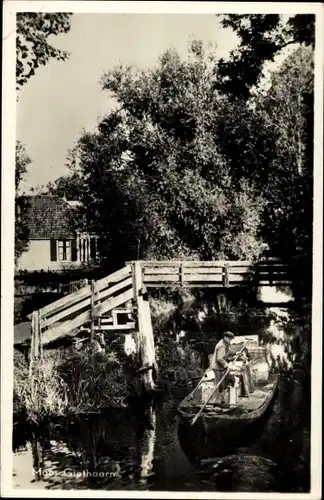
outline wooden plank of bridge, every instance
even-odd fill
[[[93,280],[91,280],[91,298],[90,302],[91,308],[91,342],[95,341],[94,340],[95,334],[95,328],[94,330],[95,324],[95,315],[94,311],[95,303],[95,281]]]
[[[240,261],[229,261],[225,260],[215,261],[195,261],[185,260],[187,261],[179,260],[165,260],[161,261],[153,260],[144,260],[142,261],[137,261],[144,267],[160,267],[162,268],[166,266],[171,266],[169,267],[177,266],[177,267],[183,264],[187,267],[222,267],[226,264],[231,266],[232,265],[237,265],[252,266],[256,263],[250,260]],[[132,262],[129,262],[125,264],[132,264]]]
[[[43,328],[47,327],[60,321],[70,316],[78,311],[83,309],[88,306],[90,307],[90,297],[84,300],[79,302],[72,306],[52,315],[48,318],[44,319],[42,324]],[[132,278],[128,278],[107,289],[100,292],[99,293],[96,286],[95,303],[96,301],[95,311],[95,315],[100,309],[100,305],[101,301],[123,289],[127,287],[132,285]]]
[[[30,348],[29,367],[29,378],[31,378],[33,369],[35,352],[35,346],[34,348],[35,342],[35,333],[36,315],[36,311],[33,311],[31,321],[31,341]]]
[[[77,291],[70,294],[46,306],[41,309],[42,316],[44,317],[51,314],[55,314],[60,311],[74,305],[79,302],[85,299],[90,300],[91,292],[91,286],[87,284],[86,286]],[[102,292],[103,296],[101,298],[105,297],[104,293],[106,288],[112,283],[118,283],[126,278],[130,276],[130,271],[131,269],[129,265],[126,265],[125,267],[113,273],[106,277],[101,279],[96,282],[96,288],[97,292]]]
[[[139,352],[141,365],[151,367],[156,366],[155,355],[154,340],[149,303],[146,294],[146,290],[144,287],[141,262],[137,261],[132,264],[134,298],[137,306],[138,327],[139,347]],[[151,391],[156,387],[153,379],[152,368],[142,374],[142,378],[144,385],[146,391]]]
[[[223,284],[225,288],[228,288],[229,286],[229,280],[228,265],[224,265],[223,270]]]
[[[48,330],[43,332],[43,345],[58,339],[64,336],[68,333],[91,321],[91,313],[89,309],[71,320],[65,321],[61,323],[55,324]],[[98,316],[105,313],[122,304],[133,298],[133,291],[134,290],[130,289],[117,296],[109,298],[108,300],[99,304],[95,306],[94,311],[95,315]]]
[[[39,352],[39,358],[42,359],[43,355],[42,336],[42,321],[41,310],[38,310],[37,319],[38,326],[37,329],[38,336]]]
[[[131,287],[130,289],[123,292],[115,297],[111,297],[105,301],[100,303],[95,306],[95,316],[99,317],[104,314],[121,305],[133,298],[133,292]],[[130,285],[129,280],[125,280],[124,283],[123,289]]]
[[[127,324],[113,325],[107,325],[95,326],[95,331],[134,331],[135,329],[135,322],[131,322]]]
[[[187,287],[218,287],[222,286],[227,287],[259,281],[263,279],[270,285],[287,280],[287,269],[288,265],[276,260],[256,261],[207,261],[203,262],[199,261],[140,261],[144,275],[144,284],[148,287],[182,286]]]

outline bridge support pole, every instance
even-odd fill
[[[43,352],[42,351],[41,325],[41,317],[40,312],[39,310],[33,311],[32,315],[31,332],[31,341],[29,361],[29,377],[32,378],[33,371],[36,364],[42,357]]]
[[[153,371],[157,368],[155,356],[155,351],[154,338],[149,303],[146,291],[143,282],[142,270],[140,262],[133,262],[132,267],[133,281],[134,297],[137,307],[138,330],[139,342],[138,342],[143,384],[146,392],[149,392],[155,389],[155,383],[153,377]]]

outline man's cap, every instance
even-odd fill
[[[223,337],[229,338],[230,339],[234,339],[235,337],[233,333],[229,331],[225,331],[227,332],[224,332]]]

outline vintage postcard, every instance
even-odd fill
[[[3,114],[1,288],[2,377],[1,396],[1,492],[4,497],[183,498],[274,499],[321,499],[322,313],[323,70],[323,7],[320,3],[37,1],[6,1],[3,28]]]

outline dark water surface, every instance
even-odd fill
[[[23,426],[15,425],[13,440],[14,461],[13,482],[14,488],[57,489],[137,490],[271,492],[308,492],[310,487],[310,471],[309,462],[310,442],[309,395],[302,380],[283,378],[280,382],[275,398],[262,420],[233,439],[225,434],[221,436],[206,435],[202,426],[198,425],[191,428],[181,425],[176,409],[179,402],[188,391],[183,389],[169,392],[144,414],[142,410],[117,410],[109,414],[79,419],[73,422],[57,424],[32,433]]]

